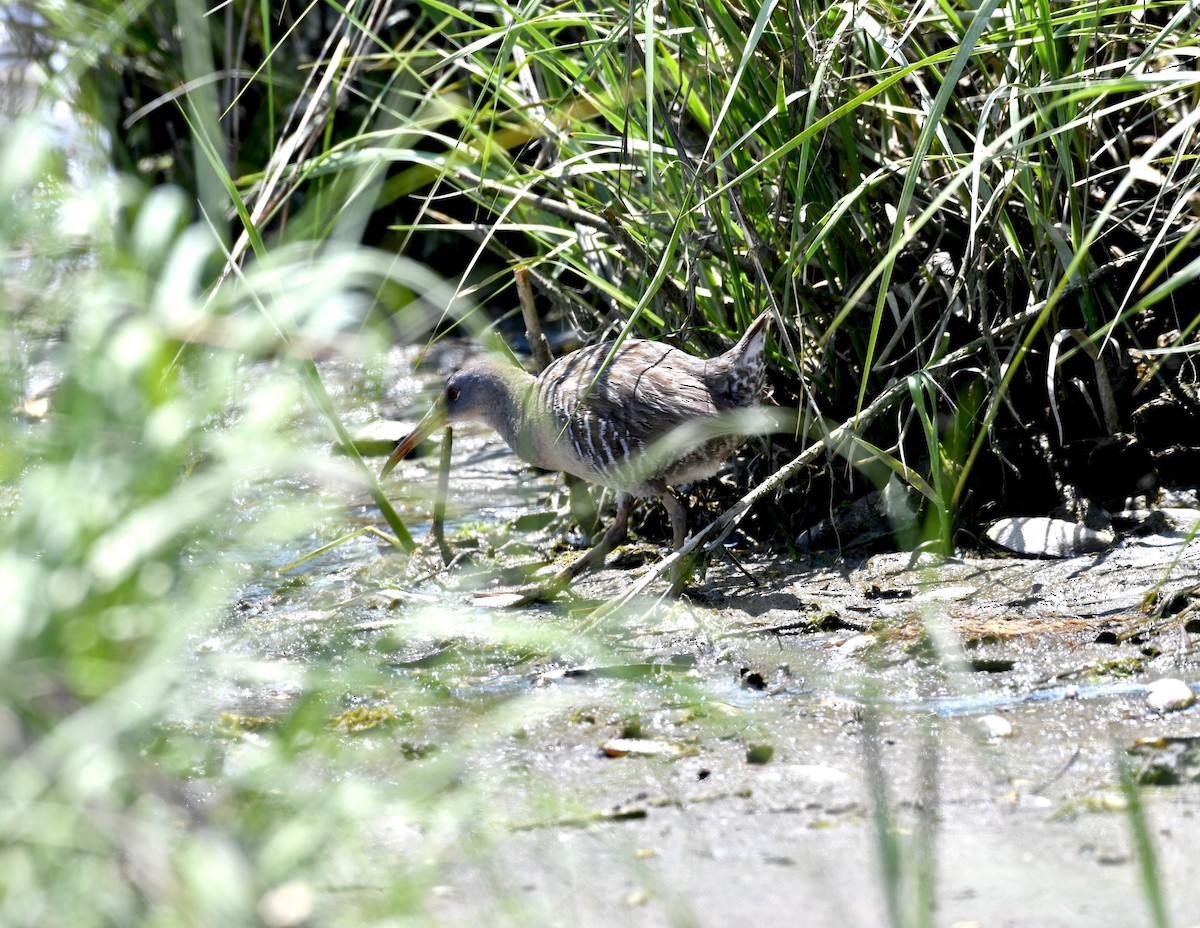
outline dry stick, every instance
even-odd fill
[[[829,450],[836,451],[854,442],[855,433],[908,394],[907,378],[891,385],[855,417],[847,420],[815,442],[735,503],[711,523],[686,541],[682,548],[656,563],[639,580],[588,615],[582,628],[586,630],[639,594],[680,560],[688,556],[704,543],[711,551],[726,538],[753,504],[782,485]],[[1046,302],[1042,301],[1000,325],[987,336],[982,336],[921,371],[922,375],[936,378],[947,375],[955,365],[965,360],[986,344],[988,338],[1000,337],[1035,319],[1045,308]]]
[[[446,541],[444,527],[446,503],[447,499],[453,435],[453,428],[448,423],[444,429],[434,503],[431,531],[441,554],[445,566],[449,567],[453,559],[453,553]]]
[[[265,217],[285,197],[285,192],[277,190],[290,166],[292,180],[301,172],[301,162],[321,133],[304,135],[319,113],[328,114],[332,107],[327,94],[337,70],[341,68],[349,45],[349,38],[342,36],[324,68],[316,89],[311,96],[295,129],[275,150],[268,162],[261,185],[255,194],[251,220],[256,229],[260,227]],[[246,229],[237,238],[222,274],[222,280],[230,274],[231,265],[239,260],[251,243],[251,237]],[[299,99],[288,116],[288,125],[300,107]],[[347,84],[339,82],[334,101]],[[334,42],[332,33],[325,43],[326,50]],[[306,80],[306,88],[316,73],[315,69]],[[293,163],[292,159],[298,152],[299,160]]]
[[[536,367],[539,373],[545,370],[550,364],[552,359],[548,343],[541,328],[534,301],[534,297],[529,279],[528,269],[522,265],[513,270],[526,330],[527,339],[529,343]]]

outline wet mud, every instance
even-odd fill
[[[636,601],[596,622],[593,608],[623,591],[665,552],[650,539],[623,547],[558,602],[511,610],[493,608],[478,595],[553,569],[565,546],[537,516],[551,508],[557,479],[525,469],[488,435],[468,432],[457,439],[448,536],[460,559],[448,571],[431,545],[406,560],[371,536],[357,538],[282,576],[253,583],[216,636],[198,648],[195,669],[212,710],[236,719],[269,719],[298,692],[314,664],[347,695],[330,728],[364,745],[362,777],[417,777],[452,763],[454,787],[474,796],[470,823],[440,830],[426,821],[380,815],[379,856],[387,868],[419,867],[439,848],[429,915],[443,924],[874,926],[927,910],[938,925],[1107,926],[1150,923],[1147,872],[1155,874],[1175,925],[1200,919],[1199,805],[1200,708],[1153,708],[1148,687],[1162,677],[1200,683],[1199,543],[1180,530],[1129,537],[1100,553],[1058,560],[884,554],[856,561],[743,550],[713,563],[682,599],[667,599],[663,580]],[[408,462],[395,494],[420,538],[437,465],[429,459]],[[241,652],[274,667],[268,679],[241,678],[218,656]]]

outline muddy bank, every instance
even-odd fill
[[[556,477],[526,470],[487,433],[457,434],[447,531],[458,559],[448,571],[433,545],[406,559],[372,536],[352,538],[276,577],[259,577],[193,661],[197,704],[227,717],[243,737],[285,715],[317,677],[335,698],[320,710],[362,782],[414,784],[430,797],[417,808],[379,808],[374,855],[382,873],[424,873],[434,884],[427,901],[431,919],[443,924],[872,926],[889,923],[889,908],[935,912],[934,925],[1111,926],[1148,923],[1147,854],[1151,852],[1175,925],[1200,913],[1200,865],[1196,861],[1200,710],[1156,711],[1146,688],[1161,677],[1200,682],[1192,588],[1200,579],[1200,545],[1178,532],[1131,537],[1100,553],[1060,560],[969,557],[940,561],[893,553],[857,561],[737,551],[738,562],[716,561],[681,601],[662,598],[666,583],[597,623],[588,618],[597,605],[628,589],[664,552],[645,539],[615,551],[606,570],[580,578],[559,602],[516,610],[489,608],[475,593],[526,582],[552,558],[574,556],[549,512],[567,505]],[[426,532],[435,460],[410,461],[390,492],[419,538]],[[236,738],[222,746],[227,766],[246,763],[253,747]],[[329,892],[373,893],[369,872]],[[324,539],[345,531],[335,492]],[[1133,808],[1121,777],[1147,783]],[[379,523],[364,498],[353,524]]]
[[[1174,603],[1174,614],[1155,614],[1145,597],[1158,589],[1160,603],[1197,581],[1200,545],[1157,535],[1097,555],[1058,561],[968,557],[939,564],[905,555],[882,555],[854,565],[747,556],[742,563],[756,583],[729,564],[716,565],[684,603],[645,600],[584,637],[557,639],[559,649],[509,670],[508,686],[539,706],[528,723],[473,758],[472,770],[494,781],[496,826],[445,878],[435,911],[449,921],[556,924],[652,924],[877,925],[888,920],[880,829],[903,856],[899,891],[907,906],[916,904],[920,855],[930,854],[938,924],[1101,926],[1144,923],[1147,904],[1120,771],[1125,763],[1135,776],[1160,740],[1200,737],[1194,709],[1160,714],[1146,705],[1146,684],[1163,676],[1200,680],[1189,599]],[[1200,794],[1190,780],[1142,793],[1161,878],[1180,924],[1200,906],[1200,867],[1192,850],[1200,830],[1189,809]],[[619,592],[642,568],[603,571],[576,585],[576,601],[530,610],[504,620],[534,628],[575,629],[591,603]]]

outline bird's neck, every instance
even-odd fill
[[[533,390],[535,378],[524,370],[513,365],[489,363],[489,380],[493,381],[495,388],[495,403],[486,407],[484,421],[500,435],[514,452],[523,457],[521,443],[529,437],[524,424],[529,414],[527,409]]]

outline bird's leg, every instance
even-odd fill
[[[630,494],[617,493],[617,511],[612,522],[599,543],[578,559],[555,575],[551,583],[560,582],[565,584],[586,570],[592,569],[599,566],[610,551],[623,541],[627,533],[627,524],[635,500]]]
[[[556,573],[547,583],[524,591],[516,606],[551,599],[564,589],[572,580],[585,571],[599,566],[610,551],[626,537],[628,520],[635,501],[634,497],[625,493],[617,493],[617,513],[599,543],[573,562]]]
[[[659,493],[660,499],[667,511],[673,533],[673,551],[678,551],[683,545],[686,539],[687,518],[685,506],[668,487]]]
[[[665,487],[660,493],[659,497],[667,511],[673,532],[673,552],[681,549],[686,538],[687,519],[686,508],[669,488]],[[681,592],[691,571],[685,571],[685,558],[672,565],[670,595],[678,596]]]

